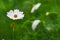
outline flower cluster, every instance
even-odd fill
[[[14,9],[16,10],[9,10],[11,11],[7,12],[7,16],[11,19],[14,20],[23,19],[24,17],[24,13],[23,15],[24,12],[18,10],[20,9]],[[32,24],[32,29],[35,30],[37,26],[41,21],[39,20],[34,20]],[[31,12],[31,13],[35,13],[33,12],[36,11],[41,5],[41,3],[38,3],[32,7]],[[46,15],[50,14],[48,13],[47,11]]]

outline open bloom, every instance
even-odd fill
[[[40,7],[41,3],[38,3],[32,7],[31,12],[32,13]]]
[[[19,19],[23,19],[24,16],[23,12],[22,12],[17,9],[13,10],[9,10],[11,11],[7,12],[7,16],[11,19],[15,20]]]
[[[33,25],[32,23],[32,28],[34,31],[40,22],[40,20],[34,20]]]

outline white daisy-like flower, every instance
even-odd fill
[[[32,13],[40,7],[41,3],[38,3],[32,7],[31,12]]]
[[[32,29],[35,30],[38,25],[41,21],[39,20],[34,20],[33,24],[32,25]]]
[[[17,9],[13,10],[9,10],[11,11],[7,12],[7,16],[11,19],[15,20],[19,19],[23,19],[24,16],[23,12],[22,12]]]

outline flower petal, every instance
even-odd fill
[[[41,3],[38,3],[32,7],[31,12],[32,13],[40,7]]]
[[[7,16],[10,18],[14,17],[13,16],[13,10],[9,10],[11,11],[7,12]]]
[[[16,14],[20,12],[18,11],[20,10],[16,9],[14,10],[14,14]]]
[[[23,12],[18,12],[21,14],[23,14]]]
[[[40,20],[35,20],[32,25],[32,29],[35,30],[37,26],[40,22]]]
[[[18,17],[18,19],[23,19],[24,15],[25,14],[19,14]]]

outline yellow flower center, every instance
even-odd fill
[[[14,18],[17,18],[17,16],[18,15],[14,14]]]

